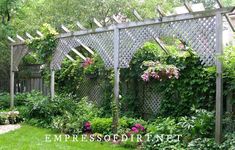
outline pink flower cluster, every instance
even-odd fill
[[[140,131],[144,131],[146,129],[140,124],[136,124],[131,128],[131,132],[132,131],[135,133],[139,133]]]
[[[149,61],[148,62],[144,62],[144,65],[148,67],[148,68],[141,76],[142,80],[147,82],[147,81],[151,80],[149,79],[151,78],[162,81],[162,79],[170,79],[174,78],[178,79],[179,77],[179,69],[173,65],[164,65],[157,61],[158,62]]]
[[[89,122],[85,122],[84,127],[85,131],[91,131],[91,123]]]
[[[92,64],[93,64],[93,60],[90,58],[86,58],[82,64],[82,67],[85,68]]]

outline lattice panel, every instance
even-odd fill
[[[120,43],[119,58],[120,64],[119,64],[121,68],[128,68],[131,60],[135,52],[146,42],[154,38],[161,37],[174,37],[182,40],[186,42],[188,46],[190,46],[193,50],[197,52],[203,65],[210,66],[215,64],[215,52],[216,38],[215,40],[216,28],[215,17],[209,17],[205,18],[201,18],[188,20],[165,23],[161,23],[152,25],[148,25],[130,28],[125,29],[121,29],[120,34]]]
[[[62,62],[66,54],[67,54],[72,50],[70,49],[75,48],[82,45],[82,44],[90,48],[99,54],[104,62],[106,68],[111,68],[113,65],[114,59],[113,41],[113,31],[109,31],[107,32],[103,32],[99,33],[82,35],[66,38],[62,38],[60,39],[55,53],[53,57],[53,60],[51,64],[51,67],[56,70],[56,69],[60,69],[61,65]]]
[[[79,86],[78,89],[79,94],[81,98],[84,97],[88,97],[88,100],[97,105],[100,105],[102,101],[103,95],[101,83],[103,81],[101,81],[97,79],[87,79],[85,80],[78,85]]]
[[[80,42],[79,44],[75,39],[76,38],[70,37],[66,38],[63,38],[59,39],[57,46],[57,47],[53,56],[53,58],[51,64],[51,68],[56,70],[61,68],[61,65],[64,58],[66,54],[67,54],[72,50],[70,49],[75,48],[79,46],[80,46]]]
[[[138,93],[141,100],[140,101],[140,112],[142,113],[144,112],[146,114],[154,114],[154,115],[158,113],[159,112],[161,100],[163,96],[159,91],[160,91],[156,85],[148,83],[142,84],[144,83],[140,83],[139,86],[139,93]]]
[[[28,53],[28,47],[25,45],[15,45],[17,46],[13,46],[13,71],[18,71],[18,67],[22,58]]]

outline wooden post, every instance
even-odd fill
[[[10,62],[11,62],[10,66],[11,64],[10,69],[10,109],[13,109],[14,107],[14,79],[13,64],[13,47],[11,44],[11,59]]]
[[[117,133],[118,126],[119,122],[119,79],[120,81],[119,77],[120,73],[119,68],[119,30],[120,29],[116,28],[114,30],[114,71],[115,75],[114,88],[114,97],[113,120],[113,133]]]
[[[53,99],[55,95],[55,88],[54,90],[55,81],[54,76],[55,78],[55,72],[52,68],[51,70],[51,75],[50,88],[51,95],[51,99]]]
[[[222,141],[222,124],[223,106],[223,84],[222,73],[223,71],[222,66],[222,62],[217,58],[216,63],[217,72],[216,81],[216,114],[215,131],[215,139],[217,143],[221,143]],[[218,12],[216,15],[216,51],[217,57],[223,55],[223,44],[222,35],[223,29],[222,14]]]

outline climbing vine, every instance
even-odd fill
[[[56,46],[56,35],[58,34],[54,28],[53,28],[48,24],[43,24],[40,30],[42,32],[42,36],[40,37],[35,38],[31,40],[27,40],[27,42],[26,42],[29,48],[32,52],[31,52],[33,56],[34,56],[36,60],[42,64],[50,65],[48,64],[51,62],[52,56],[55,50]]]

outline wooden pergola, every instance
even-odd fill
[[[216,81],[216,122],[215,137],[217,142],[220,143],[222,138],[222,121],[223,95],[222,64],[217,56],[223,54],[223,42],[222,38],[223,26],[223,18],[224,16],[234,32],[234,29],[230,21],[228,14],[234,11],[235,7],[229,7],[225,8],[218,2],[220,8],[212,10],[205,10],[194,12],[192,8],[189,4],[185,4],[184,7],[188,11],[182,14],[167,16],[158,8],[157,10],[159,14],[160,18],[145,20],[143,20],[136,10],[133,13],[139,21],[133,22],[122,22],[114,16],[113,18],[117,23],[104,28],[95,18],[94,21],[99,28],[92,30],[85,29],[78,21],[77,23],[78,27],[82,30],[78,31],[72,32],[63,25],[62,28],[66,33],[62,33],[57,36],[58,44],[50,64],[51,76],[51,97],[53,98],[55,94],[54,85],[55,81],[54,77],[55,71],[60,69],[62,61],[66,57],[72,61],[75,61],[67,54],[71,51],[73,51],[84,60],[86,58],[74,48],[81,46],[83,47],[92,54],[94,53],[91,49],[97,52],[101,57],[105,64],[106,68],[113,68],[115,73],[114,94],[115,103],[118,107],[119,101],[119,84],[120,68],[128,68],[131,60],[136,51],[147,41],[154,39],[167,54],[167,50],[161,42],[160,37],[173,37],[182,40],[196,52],[200,58],[202,65],[209,66],[216,66],[217,70]],[[9,37],[8,38],[11,42],[11,90],[11,107],[14,107],[14,72],[18,70],[18,66],[21,60],[29,51],[24,39],[21,36],[17,35],[18,42]],[[33,39],[33,38],[28,32],[26,34],[28,38]],[[39,36],[43,36],[40,31],[36,31]],[[118,113],[115,118],[118,120]]]

